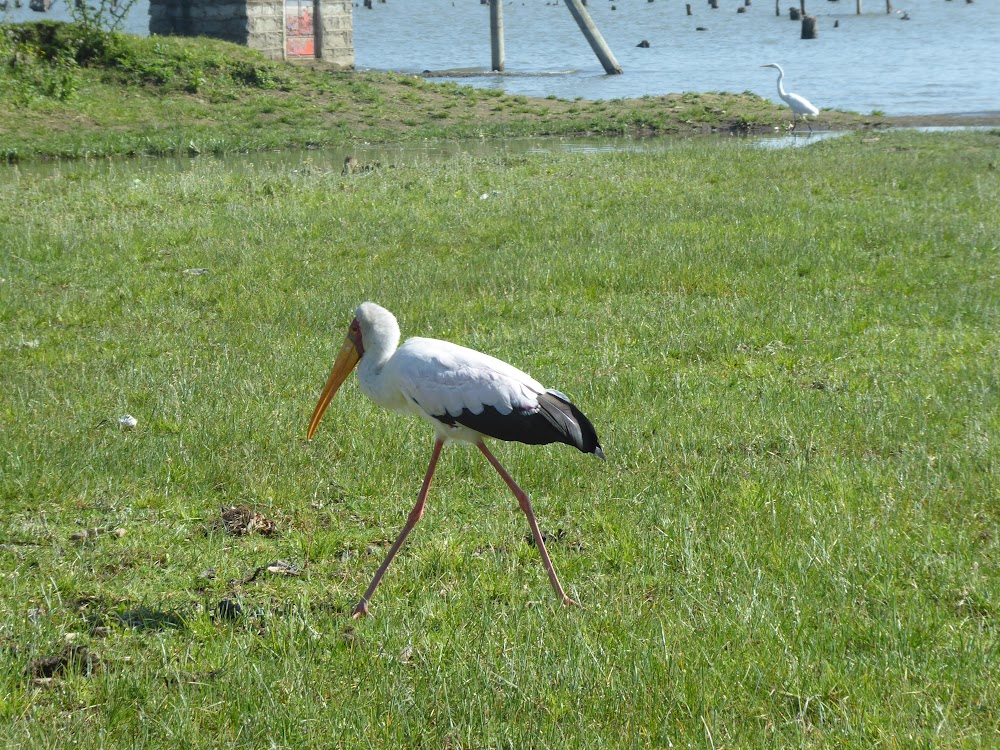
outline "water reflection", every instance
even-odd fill
[[[411,143],[308,150],[293,150],[219,156],[206,155],[167,157],[121,158],[36,162],[0,167],[0,183],[12,182],[22,175],[92,177],[110,174],[138,178],[191,171],[207,165],[220,164],[233,173],[252,172],[260,168],[297,173],[346,173],[345,162],[349,157],[355,161],[354,176],[370,173],[373,168],[393,166],[420,166],[461,158],[502,160],[532,154],[573,154],[627,152],[655,154],[665,152],[681,141],[675,137],[630,138],[626,137],[535,137],[494,140],[430,141]],[[827,140],[844,136],[853,131],[776,132],[772,134],[745,136],[722,134],[711,136],[691,136],[695,138],[738,140],[751,148],[774,150],[805,147]],[[991,131],[991,127],[926,127],[912,129],[923,132],[947,132],[969,130]]]
[[[799,133],[800,132],[778,134],[751,139],[752,144],[757,147],[772,150],[804,147],[821,141],[835,138],[846,135],[849,131],[815,131]]]
[[[491,140],[422,141],[415,143],[380,145],[364,145],[340,148],[277,151],[217,156],[210,155],[124,158],[120,157],[27,163],[0,168],[0,183],[22,174],[53,176],[94,176],[105,174],[142,177],[151,174],[172,174],[186,172],[207,164],[223,164],[232,172],[253,171],[259,168],[347,173],[346,161],[350,156],[356,163],[351,171],[356,175],[370,172],[373,167],[396,166],[418,166],[462,158],[501,160],[531,154],[559,154],[625,152],[657,153],[668,149],[678,141],[672,138],[585,137],[537,137]],[[787,135],[739,137],[749,143],[768,148],[799,147],[839,133],[817,133],[810,136]]]

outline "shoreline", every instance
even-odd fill
[[[886,115],[887,119],[892,121],[899,127],[995,127],[1000,126],[1000,111],[991,113],[954,113],[932,114],[902,115]]]
[[[474,139],[491,140],[530,137],[647,137],[731,134],[752,136],[787,132],[792,126],[789,109],[754,93],[678,93],[629,99],[594,100],[527,97],[450,81],[429,81],[424,75],[337,69],[327,64],[275,62],[243,46],[206,38],[166,37],[153,39],[124,35],[96,39],[83,53],[75,40],[73,25],[37,24],[17,27],[20,65],[0,71],[0,162],[15,163],[101,157],[161,156],[204,153],[227,154]],[[813,131],[876,131],[891,128],[1000,127],[1000,112],[894,115],[825,110],[810,120]],[[53,66],[67,54],[80,57],[68,66]]]

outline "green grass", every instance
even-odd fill
[[[274,62],[245,47],[206,38],[150,37],[106,33],[64,23],[0,24],[0,160],[19,162],[37,159],[186,154],[192,144],[201,153],[237,153],[278,149],[448,138],[482,138],[589,133],[647,135],[670,133],[746,132],[788,125],[788,110],[753,94],[668,94],[654,98],[574,103],[553,98],[537,99],[392,73],[337,71],[315,60],[308,65]],[[888,123],[888,119],[825,111],[819,120],[825,127],[860,127]]]
[[[249,163],[231,170],[205,158],[171,170],[141,163],[85,163],[0,171],[0,618],[0,742],[11,747],[697,747],[992,747],[1000,729],[998,665],[998,453],[1000,349],[998,134],[852,136],[778,153],[731,142],[677,141],[657,153],[546,154],[385,168],[357,175]],[[496,452],[531,495],[563,584],[585,609],[559,608],[513,498],[474,449],[446,447],[424,517],[372,600],[372,617],[354,623],[348,616],[413,503],[433,440],[425,426],[380,411],[349,381],[309,444],[305,427],[355,304],[377,300],[398,314],[404,335],[440,336],[501,356],[569,395],[594,420],[609,460],[604,464],[563,446],[496,445]],[[72,664],[47,683],[33,678],[32,664],[69,644],[83,644],[102,661],[92,675]],[[276,535],[229,536],[219,522],[221,506],[243,503],[276,522]],[[306,569],[296,578],[253,572],[280,558]],[[232,623],[219,616],[219,601],[236,598],[244,613]],[[122,433],[114,423],[126,412],[138,418],[137,430]]]

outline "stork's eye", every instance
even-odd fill
[[[352,322],[349,329],[348,336],[354,341],[357,346],[361,347],[361,343],[363,338],[362,335],[359,322],[355,318]],[[358,351],[361,351],[360,347]]]

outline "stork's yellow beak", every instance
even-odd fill
[[[307,439],[311,440],[318,427],[323,415],[336,392],[350,374],[362,356],[356,338],[349,334],[345,340],[333,366],[331,373],[312,416],[308,430]]]

